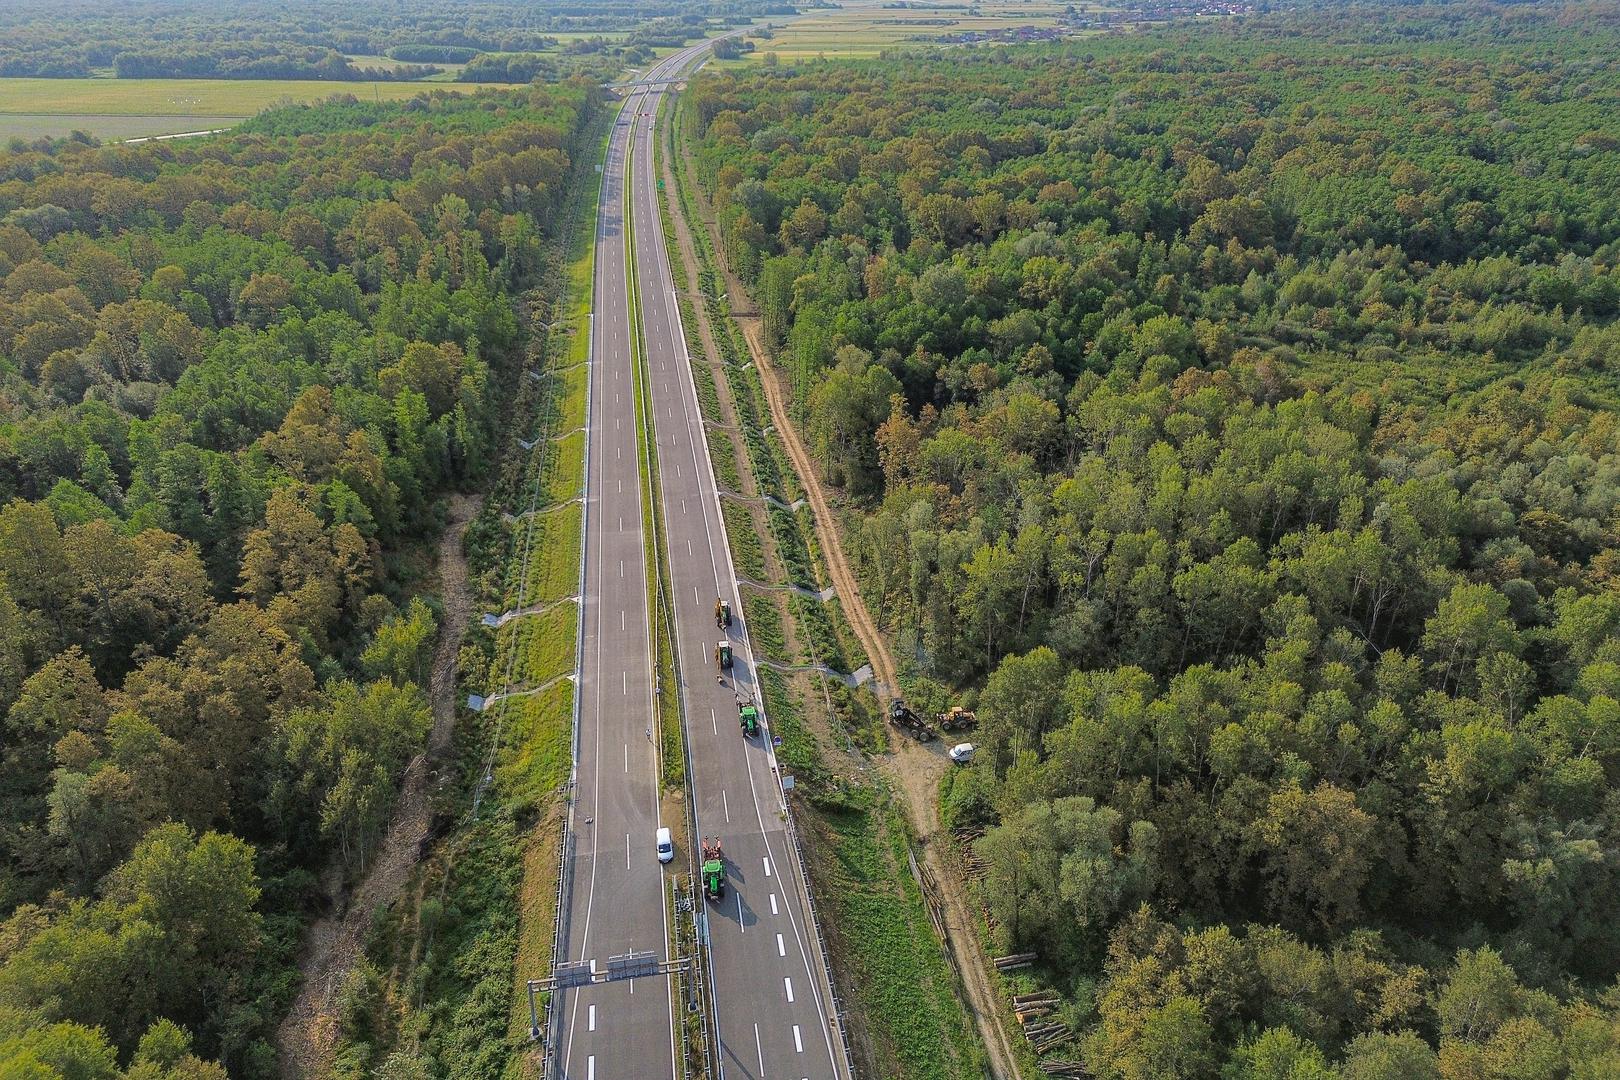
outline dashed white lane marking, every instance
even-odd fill
[[[687,543],[688,545],[688,551],[689,557],[693,555],[692,539],[688,539]]]
[[[591,1003],[588,1007],[588,1031],[594,1032],[596,1028],[596,1005]]]
[[[754,1026],[754,1032],[756,1040],[756,1050],[759,1062],[759,1073],[762,1078],[765,1074],[765,1068],[763,1060],[763,1052],[757,1022]]]
[[[621,631],[625,629],[626,625],[626,614],[624,610],[621,610],[620,614],[621,616]]]
[[[796,1052],[803,1053],[803,1048],[801,1034],[799,1025],[793,1025],[792,1029],[795,1044]]]
[[[698,587],[694,584],[694,604],[700,604],[699,594]]]
[[[589,1055],[587,1061],[587,1080],[595,1080],[595,1060],[594,1055]]]
[[[746,928],[743,916],[743,909],[741,893],[738,890],[735,894],[737,898],[737,909],[739,932],[745,934]]]
[[[785,957],[785,942],[781,933],[776,933],[776,940],[778,949],[779,957]]]
[[[770,877],[772,873],[770,861],[769,857],[761,857],[764,865],[764,872],[766,877]]]
[[[627,695],[627,672],[621,672],[622,688],[622,693]]]
[[[624,565],[623,560],[619,560],[619,575],[622,579],[624,576]]]
[[[723,788],[722,793],[723,810],[725,821],[729,824],[729,804],[726,792]]]
[[[631,836],[627,831],[626,836],[626,868],[628,871],[631,867]]]
[[[624,525],[623,518],[624,517],[620,516],[619,521],[619,531],[624,532]]]
[[[686,500],[683,499],[681,503],[682,509],[683,514],[687,513],[687,509]]]
[[[769,897],[772,916],[779,915],[776,894],[771,893]]]
[[[713,732],[717,735],[717,718],[715,710],[711,708],[711,724]]]
[[[794,1003],[794,997],[791,979],[790,977],[784,977],[784,983],[787,1003]]]

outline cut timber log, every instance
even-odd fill
[[[1020,1005],[1047,1002],[1055,1002],[1060,998],[1056,990],[1043,990],[1039,991],[1014,995],[1012,999],[1015,1005]]]
[[[1007,971],[1023,968],[1030,966],[1036,957],[1035,953],[1024,953],[994,958],[994,964],[998,970]]]

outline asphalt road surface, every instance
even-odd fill
[[[738,724],[738,702],[757,698],[753,662],[660,224],[653,161],[653,124],[662,87],[649,92],[632,120],[633,154],[630,180],[637,263],[674,607],[673,615],[699,835],[720,837],[726,856],[729,888],[720,903],[706,903],[723,1072],[727,1080],[774,1078],[839,1080],[849,1074],[831,1012],[831,997],[797,857],[784,824],[783,800],[767,726],[755,739],[745,739]],[[713,649],[723,632],[733,644],[736,667],[719,682]],[[725,633],[716,626],[715,600],[729,599],[735,622]]]
[[[564,903],[561,954],[570,961],[593,960],[602,971],[609,956],[651,950],[664,959],[668,942],[662,872],[654,850],[660,818],[656,750],[651,733],[657,725],[643,519],[634,406],[623,189],[632,118],[652,100],[646,91],[633,91],[612,131],[604,166],[596,232],[593,333],[589,401],[581,663],[579,675],[579,739],[572,821],[571,877]],[[583,1080],[654,1080],[676,1076],[673,1013],[667,976],[605,983],[559,992],[553,1012],[561,1076]],[[649,81],[681,66],[708,43],[673,55],[648,72]]]

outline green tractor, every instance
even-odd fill
[[[716,626],[723,629],[731,627],[732,621],[732,610],[729,601],[717,597],[715,604],[715,616]]]
[[[733,658],[732,647],[729,641],[723,640],[716,645],[715,652],[717,667],[722,672],[731,670],[733,666]]]
[[[759,712],[756,705],[751,701],[746,703],[739,702],[739,724],[745,738],[755,738],[759,732]]]
[[[724,863],[724,858],[718,838],[704,838],[702,846],[703,862],[701,871],[705,896],[708,900],[718,902],[724,895],[726,877]]]

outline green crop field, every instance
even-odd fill
[[[419,62],[397,60],[383,55],[359,54],[347,57],[355,67],[383,70],[392,70],[417,64]],[[440,74],[431,76],[417,82],[452,82],[466,65],[461,63],[452,63],[434,60],[430,65],[444,69]]]
[[[893,8],[870,2],[852,2],[830,9],[819,9],[810,14],[772,27],[770,40],[755,40],[756,51],[748,57],[725,65],[757,63],[766,52],[774,52],[783,60],[824,56],[849,58],[874,57],[890,46],[921,43],[941,35],[975,31],[985,32],[1020,26],[1051,27],[1063,10],[1063,4],[1039,2],[1019,3],[989,3],[976,6],[970,16],[967,4],[945,4],[935,7]]]
[[[410,98],[428,88],[422,83],[194,79],[28,78],[0,78],[0,137],[64,135],[79,129],[104,139],[123,139],[227,127],[272,105],[289,102],[306,103],[342,93],[386,99]]]

